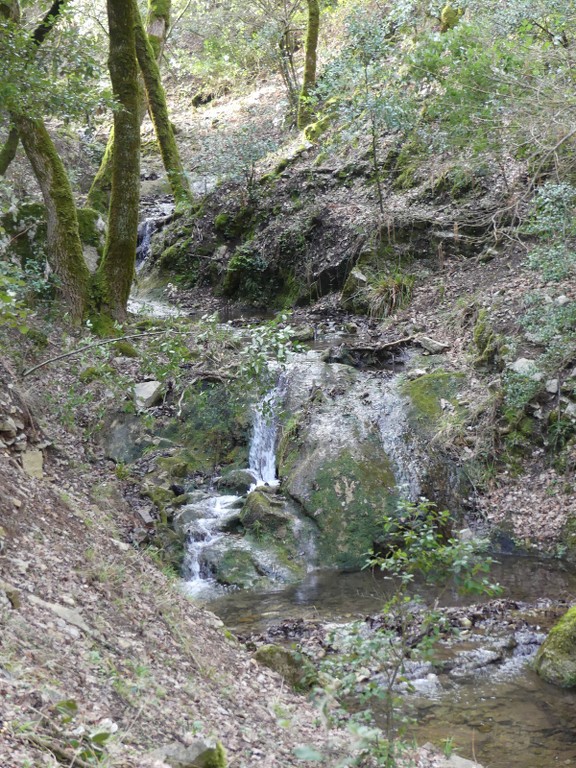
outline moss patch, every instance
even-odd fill
[[[412,423],[420,428],[424,427],[428,430],[436,428],[444,413],[442,401],[446,401],[459,408],[456,397],[464,382],[464,374],[450,372],[438,371],[433,373],[426,374],[415,379],[404,383],[401,392],[410,398],[409,418]]]

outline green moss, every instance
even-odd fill
[[[88,207],[84,207],[77,210],[80,238],[84,244],[93,246],[100,249],[103,245],[102,240],[102,233],[98,225],[100,218],[100,214],[97,210]]]
[[[502,347],[502,340],[494,331],[490,325],[487,311],[483,308],[479,313],[473,332],[473,340],[478,353],[474,361],[475,367],[488,370],[501,370],[503,364],[501,355]]]
[[[81,371],[78,378],[81,382],[86,383],[90,382],[114,373],[114,369],[110,366],[106,365],[102,366],[90,366]]]
[[[299,652],[273,644],[267,644],[259,647],[254,654],[256,661],[281,675],[284,680],[289,686],[298,691],[309,690],[317,680],[317,673],[312,663]]]
[[[576,607],[571,607],[552,629],[538,652],[534,664],[535,671],[548,682],[561,687],[576,687]]]
[[[132,344],[125,340],[116,342],[113,346],[114,351],[119,355],[128,358],[136,358],[140,357],[140,354],[136,348]]]
[[[230,216],[226,213],[221,213],[215,216],[214,223],[214,227],[217,232],[226,232],[228,225],[230,221]]]
[[[459,373],[437,371],[419,377],[411,381],[406,381],[402,386],[402,392],[410,398],[409,418],[413,423],[431,430],[435,429],[444,412],[442,405],[442,400],[450,402],[454,405],[459,406],[455,398],[464,381],[464,375]]]
[[[211,755],[204,757],[203,762],[203,768],[227,768],[227,758],[225,750],[223,746],[220,742],[217,742],[216,746]]]
[[[455,8],[448,2],[443,8],[441,12],[441,21],[440,32],[446,32],[455,27],[458,23],[463,14],[463,10],[459,8]]]
[[[317,121],[308,125],[304,130],[304,135],[307,140],[312,143],[316,143],[320,137],[327,131],[330,123],[330,119],[328,116],[324,116]]]
[[[157,462],[159,468],[166,473],[170,479],[183,479],[193,474],[196,469],[196,463],[193,458],[185,456],[182,452],[174,456],[159,458]]]

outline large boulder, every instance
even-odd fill
[[[448,502],[456,478],[452,464],[430,447],[444,415],[459,407],[456,397],[462,382],[458,374],[440,372],[405,383],[402,377],[386,379],[376,373],[360,372],[350,366],[324,362],[317,353],[311,352],[295,361],[287,371],[286,413],[278,450],[278,466],[283,490],[298,502],[319,528],[318,561],[321,565],[355,569],[364,565],[368,550],[381,543],[383,514],[395,514],[400,497],[415,501],[422,494],[441,504]]]
[[[567,612],[552,629],[539,650],[534,663],[535,670],[543,679],[552,684],[565,688],[576,687],[576,606],[570,608]]]

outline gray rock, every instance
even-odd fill
[[[548,379],[545,384],[546,391],[552,394],[557,394],[559,390],[559,379]]]
[[[507,366],[512,371],[520,375],[525,376],[535,381],[542,381],[543,375],[538,369],[535,361],[527,358],[519,358]]]
[[[238,493],[245,493],[249,491],[250,487],[256,483],[257,479],[255,474],[250,469],[239,469],[237,470],[233,470],[219,478],[216,482],[216,487],[219,489],[226,489]]]
[[[415,340],[419,345],[432,354],[439,354],[449,349],[450,345],[431,338],[426,336],[420,336]]]
[[[17,426],[14,420],[9,416],[0,417],[0,432],[8,434],[10,436],[15,437],[17,433]]]
[[[199,739],[188,746],[175,742],[161,747],[153,751],[150,756],[164,763],[172,768],[226,768],[227,761],[222,745],[218,742]]]
[[[138,410],[144,410],[151,407],[159,402],[162,396],[163,384],[158,381],[148,381],[137,383],[134,387],[134,400]]]
[[[43,476],[43,455],[41,450],[27,450],[22,455],[22,465],[25,472],[31,477],[41,479]]]

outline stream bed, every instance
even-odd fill
[[[458,754],[471,759],[475,757],[485,768],[549,768],[556,765],[576,766],[576,692],[547,685],[531,670],[528,662],[535,649],[535,645],[528,650],[519,648],[502,666],[490,665],[456,679],[447,674],[439,674],[441,688],[425,695],[413,693],[406,696],[406,709],[414,721],[410,733],[420,744],[430,741],[440,746],[447,739],[452,739]],[[209,606],[227,625],[243,636],[265,630],[288,620],[313,620],[331,623],[346,623],[377,614],[390,591],[389,582],[368,572],[342,573],[331,571],[314,571],[299,583],[274,591],[236,591],[210,601]],[[576,589],[576,575],[558,562],[506,556],[492,569],[492,578],[503,586],[505,598],[534,604],[544,596],[557,600],[572,600]],[[446,654],[477,647],[481,639],[474,642],[458,641]],[[446,594],[442,602],[446,605],[463,604],[455,595]],[[546,619],[545,610],[542,614],[542,629],[546,631],[553,618]],[[419,589],[425,599],[434,599],[434,593]]]

